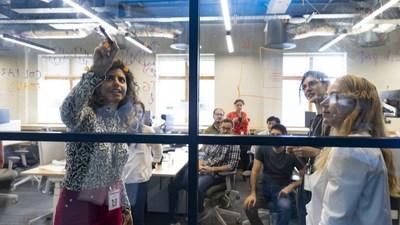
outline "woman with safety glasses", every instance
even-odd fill
[[[307,224],[312,225],[347,225],[351,224],[374,225],[391,225],[390,193],[398,195],[398,188],[391,151],[379,148],[335,147],[323,150],[318,156],[314,165],[316,170],[310,177],[310,184],[312,192],[312,198],[307,207]],[[382,108],[376,87],[366,79],[351,74],[337,79],[328,89],[328,96],[321,102],[323,115],[324,123],[332,127],[332,135],[337,136],[368,137],[385,137]]]

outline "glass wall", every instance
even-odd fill
[[[37,216],[51,212],[47,217],[55,219],[57,225],[81,211],[77,208],[67,211],[72,194],[100,192],[117,185],[121,198],[116,198],[117,205],[132,209],[135,219],[145,218],[146,224],[205,224],[223,220],[228,224],[251,224],[244,205],[252,203],[252,193],[265,198],[268,178],[279,184],[279,196],[292,196],[286,204],[291,211],[285,217],[293,224],[301,224],[302,215],[297,206],[304,206],[304,174],[338,169],[330,160],[335,157],[371,162],[384,179],[399,176],[400,87],[396,77],[400,66],[398,17],[398,1],[273,1],[222,1],[52,0],[12,0],[3,2],[0,8],[0,136],[3,143],[1,158],[5,182],[0,178],[0,221],[6,224],[25,224]],[[276,210],[268,206],[259,212],[262,221],[282,221]],[[40,149],[49,145],[53,154],[61,150],[62,157],[52,156],[44,163]],[[113,192],[105,191],[101,205],[108,209]],[[379,148],[392,149],[393,168],[386,151],[384,163]],[[359,190],[369,189],[359,174],[354,180],[360,181]],[[315,220],[330,217],[314,210]],[[52,219],[37,219],[37,224],[52,224]],[[55,216],[57,203],[64,215]],[[109,70],[113,59],[120,59],[122,63],[116,64]],[[351,169],[362,173],[363,163]],[[302,79],[307,71],[315,71],[308,78]],[[345,204],[336,207],[347,213]],[[322,162],[325,156],[326,162],[312,167],[315,162]],[[258,172],[265,176],[254,180]],[[81,219],[90,218],[88,211]],[[388,190],[388,186],[382,186],[380,190]],[[343,166],[358,165],[354,162]],[[376,224],[386,224],[379,220]]]

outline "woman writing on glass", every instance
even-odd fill
[[[390,194],[398,195],[398,188],[391,151],[379,148],[335,147],[321,151],[315,163],[316,171],[310,177],[310,184],[312,192],[312,198],[307,207],[307,225],[348,225],[352,224],[373,225],[391,225]],[[322,101],[324,123],[331,126],[335,136],[369,137],[385,137],[383,116],[381,103],[375,86],[364,78],[348,75],[337,79],[328,89],[328,97]]]
[[[128,158],[127,143],[77,142],[72,142],[66,144],[66,168],[64,183],[56,209],[54,225],[111,225],[132,224],[132,217],[130,213],[130,206],[121,177],[123,168]],[[62,119],[69,131],[77,133],[126,133],[131,122],[132,104],[137,101],[136,86],[133,75],[125,65],[119,60],[112,62],[118,50],[117,43],[107,45],[103,44],[95,49],[93,59],[93,65],[91,71],[83,75],[79,83],[73,88],[64,101],[60,109]]]
[[[133,143],[129,145],[129,157],[123,171],[123,178],[125,183],[126,189],[134,216],[134,225],[144,225],[145,204],[147,200],[148,183],[152,175],[152,163],[160,163],[162,156],[162,148],[161,144],[151,144]],[[129,131],[134,134],[154,134],[155,132],[152,128],[144,124],[144,117],[145,107],[143,103],[139,101],[134,104],[134,108],[136,116]]]

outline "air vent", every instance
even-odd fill
[[[273,49],[291,49],[296,47],[296,44],[289,41],[287,30],[287,24],[280,20],[270,20],[267,25],[265,41],[265,47]]]

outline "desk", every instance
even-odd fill
[[[30,169],[21,172],[22,175],[31,176],[29,175],[40,176],[44,176],[48,177],[49,181],[54,182],[55,186],[53,198],[53,209],[48,213],[44,215],[35,218],[29,221],[29,225],[34,223],[42,218],[46,217],[55,212],[56,207],[58,202],[61,186],[61,183],[63,180],[65,172],[62,166],[58,165],[48,164],[49,165],[44,165],[40,166]],[[53,220],[54,218],[54,213],[53,215]]]
[[[167,213],[169,210],[169,198],[168,185],[174,178],[184,167],[188,161],[188,154],[186,148],[179,148],[172,152],[168,153],[169,157],[167,157],[168,161],[163,161],[161,167],[157,169],[153,169],[153,173],[148,185],[147,206],[147,210],[150,212],[158,212]],[[177,211],[179,213],[186,213],[187,209],[187,193],[182,190],[179,194],[179,199]],[[172,156],[173,162],[168,158]]]
[[[152,176],[157,177],[175,177],[182,169],[187,163],[188,161],[188,154],[185,149],[176,149],[175,152],[171,153],[168,154],[170,158],[172,155],[173,160],[171,163],[169,158],[168,161],[163,161],[161,166],[156,169],[153,169],[152,174]]]
[[[148,211],[153,212],[168,212],[168,202],[169,200],[168,185],[171,181],[182,169],[188,163],[188,154],[186,149],[176,149],[175,153],[170,153],[169,156],[173,158],[172,164],[169,160],[163,162],[161,167],[153,170],[153,175],[149,182],[149,189],[147,199],[148,207]],[[65,173],[65,171],[59,168],[61,167],[51,164],[36,167],[22,172],[22,175],[26,175],[47,176],[49,180],[55,183],[55,186],[53,202],[54,211],[58,201],[60,190],[60,185]],[[177,213],[186,213],[186,193],[182,191],[178,205]]]

